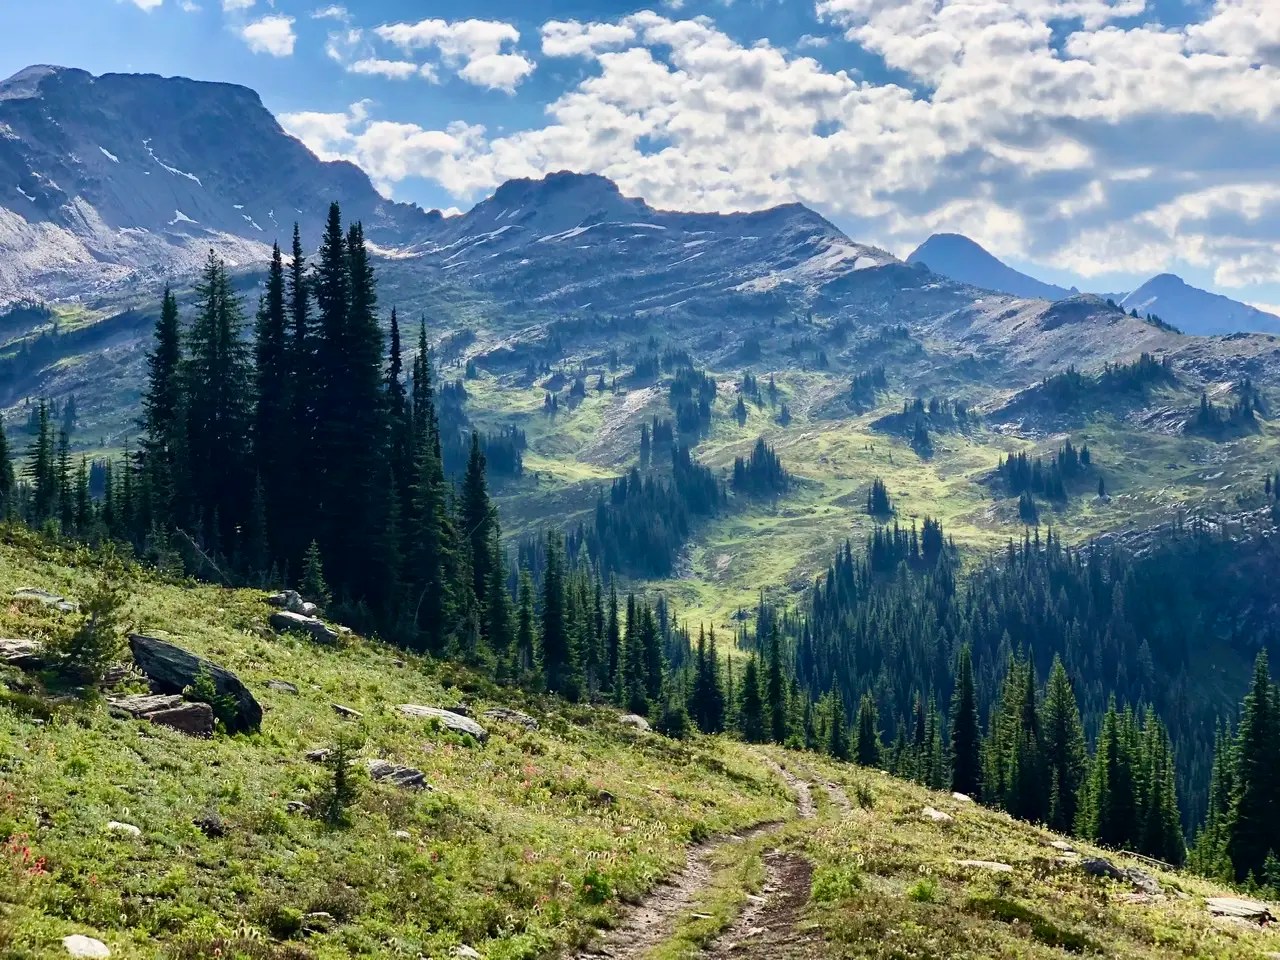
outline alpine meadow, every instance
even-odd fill
[[[1280,958],[1280,536],[1280,307],[1280,182],[1267,162],[1280,132],[1280,11],[1268,0],[825,0],[795,6],[666,0],[654,11],[625,4],[443,0],[427,20],[405,0],[310,7],[297,0],[50,0],[51,7],[0,11],[0,234],[0,941],[3,960],[339,960],[878,960]]]

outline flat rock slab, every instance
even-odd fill
[[[377,782],[385,782],[401,788],[410,789],[430,789],[423,772],[418,769],[394,763],[384,759],[371,759],[366,762],[370,778]]]
[[[1212,915],[1239,919],[1260,924],[1276,922],[1267,904],[1256,901],[1234,898],[1206,898],[1206,906]]]
[[[62,943],[65,950],[70,956],[80,958],[89,958],[89,960],[105,960],[111,956],[110,950],[102,941],[80,934],[75,934],[63,938]]]
[[[436,720],[449,731],[472,737],[481,743],[486,742],[489,736],[487,731],[474,720],[444,709],[412,704],[401,704],[398,710],[409,716]]]
[[[24,587],[14,592],[12,596],[15,600],[24,601],[22,600],[38,602],[64,613],[73,613],[78,611],[79,605],[61,596],[42,589],[30,587]]]
[[[957,865],[968,868],[1001,873],[1014,873],[1014,868],[1010,865],[998,862],[981,860],[957,860]]]
[[[968,795],[960,792],[953,792],[951,795],[953,799],[963,803],[974,803],[973,799]]]
[[[143,835],[141,829],[134,825],[122,822],[114,821],[110,821],[106,826],[107,830],[114,833],[123,834],[135,838],[139,838]]]
[[[339,639],[339,633],[317,618],[283,610],[272,614],[269,619],[271,627],[279,632],[303,633],[318,643],[326,645],[336,644]]]
[[[285,681],[272,679],[267,682],[268,689],[279,692],[287,693],[295,695],[299,693],[297,686],[292,683]]]
[[[194,684],[203,671],[211,678],[219,696],[228,698],[235,704],[235,712],[225,721],[229,733],[255,732],[260,728],[263,715],[262,708],[248,689],[234,673],[169,642],[132,633],[128,638],[134,659],[140,669],[162,693],[179,694]]]
[[[41,668],[46,664],[42,646],[35,641],[22,639],[0,639],[0,662],[24,670],[32,670]]]
[[[931,821],[941,823],[951,822],[955,819],[951,815],[927,805],[923,810],[921,814],[922,818]]]
[[[540,729],[540,724],[536,719],[520,711],[507,708],[494,708],[486,711],[483,715],[486,719],[518,725],[532,732]]]
[[[114,713],[168,727],[192,736],[210,737],[214,730],[214,716],[211,706],[206,703],[185,701],[182,696],[174,694],[163,695],[137,695],[109,701],[109,707]]]
[[[643,717],[636,714],[626,714],[619,717],[619,722],[626,726],[632,727],[642,732],[649,732],[651,729],[649,722]]]

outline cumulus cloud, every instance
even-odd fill
[[[520,32],[508,22],[473,19],[452,22],[439,19],[426,19],[413,23],[395,23],[378,26],[372,33],[406,53],[417,51],[435,51],[441,56],[442,62],[464,80],[475,85],[511,93],[535,68],[535,63],[524,55],[503,48],[519,42]]]
[[[240,12],[248,10],[255,6],[256,0],[221,0],[221,5],[224,12]]]
[[[149,12],[163,5],[164,0],[130,0],[134,5],[145,12]]]
[[[385,185],[415,175],[435,180],[460,199],[471,198],[506,179],[566,168],[599,172],[660,206],[700,210],[749,209],[798,199],[839,217],[861,239],[904,250],[935,230],[966,232],[995,251],[1096,276],[1122,270],[1152,273],[1178,261],[1212,269],[1222,285],[1280,281],[1280,198],[1272,164],[1280,149],[1280,10],[1272,0],[1216,0],[1187,28],[1140,22],[1146,0],[818,0],[818,20],[907,79],[880,83],[763,41],[741,43],[704,17],[685,20],[646,11],[608,22],[549,21],[540,29],[543,55],[586,59],[594,69],[547,107],[543,125],[503,136],[461,121],[436,130],[345,114],[287,119],[286,126],[318,150],[353,158]],[[470,82],[511,90],[527,73],[513,61],[516,28],[492,21],[426,21],[377,28],[376,37],[409,55],[428,50]]]
[[[365,58],[353,62],[347,65],[346,69],[353,74],[378,76],[390,79],[406,79],[417,76],[423,76],[429,79],[434,79],[434,73],[429,66],[421,66],[413,62],[371,58]]]
[[[240,33],[252,52],[263,53],[276,57],[287,57],[292,55],[296,41],[296,35],[294,31],[294,18],[290,16],[272,14],[252,22],[241,28]]]

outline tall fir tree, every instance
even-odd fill
[[[981,761],[982,739],[970,647],[964,644],[957,658],[956,681],[953,693],[950,718],[950,743],[952,763],[951,790],[965,794],[976,800],[982,799],[982,765]]]

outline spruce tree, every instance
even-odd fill
[[[952,700],[950,717],[952,770],[951,790],[965,794],[978,801],[982,794],[981,734],[970,649],[966,643],[961,649],[957,660],[956,679]]]
[[[1071,831],[1075,825],[1077,799],[1086,769],[1087,757],[1084,731],[1074,691],[1060,658],[1055,656],[1047,685],[1042,709],[1045,761],[1050,789],[1048,824],[1054,830],[1065,833]]]
[[[1234,788],[1232,798],[1232,817],[1228,850],[1238,880],[1260,875],[1267,855],[1278,847],[1277,839],[1280,834],[1280,767],[1276,764],[1280,743],[1280,719],[1277,715],[1277,699],[1270,675],[1268,655],[1264,647],[1257,657],[1250,689],[1244,700],[1234,751]]]
[[[862,766],[879,767],[882,757],[882,748],[877,707],[873,696],[868,691],[861,699],[855,725],[855,741],[853,751],[855,761]]]
[[[276,519],[283,521],[294,510],[296,493],[293,486],[290,440],[293,429],[293,401],[290,395],[291,362],[289,357],[288,324],[286,313],[284,268],[280,250],[277,244],[273,249],[265,291],[260,301],[255,328],[254,351],[255,401],[253,439],[253,458],[260,489],[253,508],[263,515],[253,517],[254,535],[260,538],[270,558],[287,559],[287,544],[275,527]],[[267,564],[258,568],[258,572],[265,572]]]
[[[768,733],[765,705],[762,697],[759,670],[756,658],[754,654],[747,662],[740,684],[737,717],[738,731],[742,738],[749,743],[762,743],[766,741]]]
[[[788,735],[787,697],[782,664],[782,643],[775,620],[771,621],[768,630],[767,652],[768,657],[765,694],[769,720],[769,736],[774,743],[785,743]]]
[[[142,436],[139,453],[141,476],[146,491],[143,518],[148,525],[167,527],[180,520],[175,514],[175,498],[181,479],[175,475],[183,448],[179,435],[185,428],[185,415],[180,374],[182,363],[181,335],[177,301],[171,290],[165,287],[161,311],[154,330],[153,345],[146,359],[146,379],[141,400],[142,414],[139,420]]]
[[[545,566],[542,589],[541,620],[541,667],[547,690],[576,700],[580,693],[578,667],[566,617],[565,602],[565,575],[562,543],[558,534],[553,532],[547,536]]]
[[[850,756],[850,746],[847,728],[847,721],[844,704],[838,687],[833,686],[829,696],[830,708],[830,713],[828,737],[826,747],[828,753],[837,760],[848,760]]]

